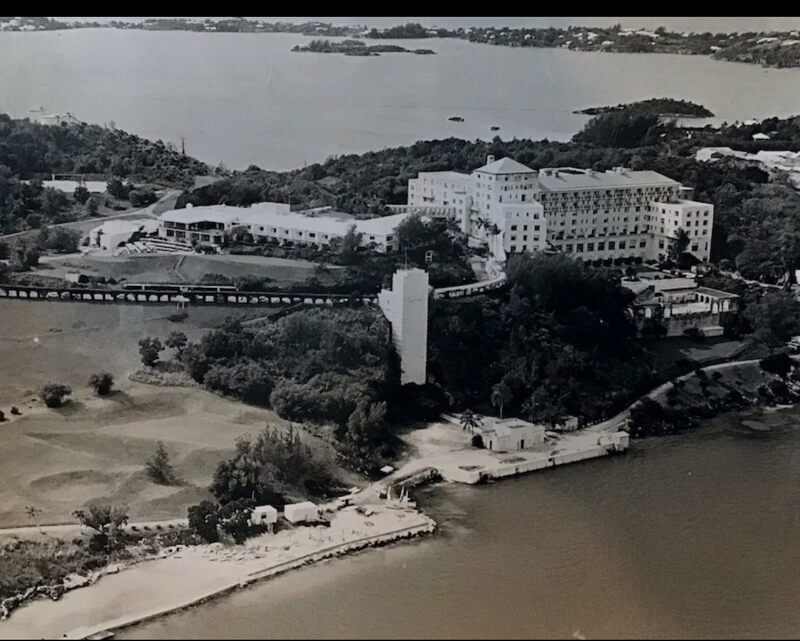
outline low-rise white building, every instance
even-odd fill
[[[195,207],[188,206],[184,209],[172,210],[161,214],[159,234],[166,239],[194,243],[203,242],[222,246],[225,233],[236,227],[243,227],[256,239],[268,239],[274,242],[322,246],[328,245],[332,240],[344,237],[353,225],[362,236],[361,245],[384,252],[396,250],[398,245],[394,230],[409,215],[404,213],[361,220],[349,219],[319,210],[310,213],[292,212],[288,204],[264,202],[246,208],[218,205]]]
[[[159,221],[152,219],[137,219],[135,220],[115,220],[107,221],[91,229],[88,234],[90,249],[98,249],[112,253],[122,244],[128,243],[134,236],[139,235],[143,236],[156,233],[159,229]]]
[[[264,505],[260,506],[256,506],[252,511],[250,517],[250,523],[253,525],[271,525],[276,523],[278,519],[278,513],[277,509],[270,505]]]
[[[315,522],[319,517],[319,511],[316,505],[309,501],[293,504],[288,504],[284,506],[284,516],[286,520],[292,523]]]
[[[501,419],[493,417],[482,417],[481,423],[470,432],[480,436],[486,449],[493,451],[506,452],[535,448],[543,445],[545,436],[545,425],[536,424],[516,418],[509,418]]]
[[[675,274],[657,271],[639,273],[633,277],[622,278],[621,285],[637,295],[632,305],[632,311],[640,331],[648,325],[663,325],[667,337],[684,335],[687,330],[697,332],[704,337],[723,335],[722,321],[726,314],[736,311],[738,307],[739,296],[734,294],[698,285],[693,274],[679,273]]]

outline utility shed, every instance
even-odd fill
[[[278,510],[270,505],[256,506],[251,513],[250,518],[251,525],[264,525],[277,523],[278,517]]]
[[[315,504],[306,501],[306,502],[285,505],[284,510],[284,516],[286,520],[292,523],[299,523],[317,520],[319,516],[318,508]]]

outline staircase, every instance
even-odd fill
[[[193,248],[190,244],[180,241],[170,240],[158,237],[149,237],[127,244],[118,251],[115,255],[135,255],[173,253],[182,253],[193,252]]]

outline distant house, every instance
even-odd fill
[[[472,434],[480,435],[485,448],[492,451],[506,452],[523,450],[537,447],[544,443],[545,425],[536,424],[516,418],[509,418],[501,419],[493,417],[483,417],[481,424],[471,430]]]
[[[760,132],[752,135],[752,139],[755,141],[759,141],[770,140],[770,136],[766,134]]]
[[[705,337],[723,335],[722,320],[724,316],[738,309],[739,297],[734,294],[697,285],[694,274],[673,274],[656,270],[651,272],[642,272],[633,277],[622,278],[621,285],[635,293],[636,297],[631,306],[631,310],[639,331],[654,323],[663,326],[668,337],[684,335],[688,330]]]

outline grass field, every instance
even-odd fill
[[[256,433],[268,424],[281,428],[288,425],[273,413],[219,397],[200,389],[155,387],[131,382],[126,375],[139,367],[138,339],[149,334],[163,338],[177,328],[193,338],[239,311],[223,308],[191,308],[185,323],[171,323],[164,318],[175,309],[170,306],[114,306],[53,302],[0,301],[0,407],[10,420],[0,424],[0,527],[29,524],[24,510],[29,504],[42,509],[41,523],[71,522],[71,512],[94,500],[125,502],[134,519],[162,519],[185,516],[187,507],[202,498],[217,462],[231,453],[236,436]],[[157,441],[163,440],[184,486],[167,487],[153,484],[143,473],[145,461],[152,455]],[[36,398],[39,388],[50,379],[68,384],[74,389],[70,402],[59,410],[48,409]],[[97,398],[87,385],[89,375],[103,368],[115,375],[119,392],[107,398]],[[303,431],[300,436],[322,457],[333,462],[329,445]],[[22,416],[10,417],[11,404],[22,409]]]
[[[216,273],[232,278],[250,275],[270,278],[276,286],[298,285],[314,274],[315,263],[303,260],[256,256],[234,255],[155,255],[112,257],[71,255],[67,257],[49,259],[43,274],[63,277],[64,272],[77,271],[91,275],[146,282],[198,282],[205,274]],[[335,281],[332,276],[324,274],[318,277],[323,284]],[[337,266],[332,266],[331,271],[337,270]]]

